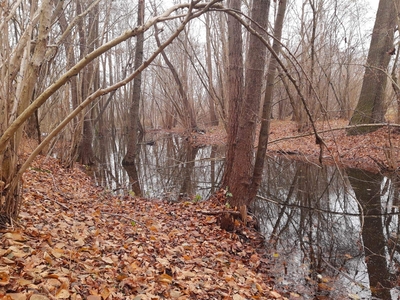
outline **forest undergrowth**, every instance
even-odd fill
[[[19,221],[0,231],[0,298],[41,300],[48,299],[197,299],[286,299],[274,289],[274,274],[270,274],[268,265],[271,258],[264,252],[263,240],[257,230],[236,221],[235,228],[230,232],[220,228],[217,212],[227,210],[223,193],[206,202],[189,201],[173,203],[152,199],[113,195],[105,189],[95,185],[82,166],[76,165],[72,168],[64,169],[56,159],[39,156],[23,177],[23,201]],[[322,134],[325,144],[322,154],[324,162],[378,171],[397,167],[400,143],[398,133],[389,128],[382,128],[373,133],[361,136],[346,136],[344,130],[334,130]],[[299,134],[294,123],[274,121],[271,128],[269,155],[284,155],[317,163],[321,152],[312,135],[288,139]],[[192,142],[199,144],[224,143],[225,137],[222,128],[211,128],[204,134],[196,134]],[[319,130],[344,126],[344,122],[338,121],[334,124],[319,124]],[[296,299],[301,297],[293,292],[285,297]]]

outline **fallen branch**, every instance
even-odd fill
[[[228,213],[236,216],[240,216],[240,212],[239,211],[225,210],[221,210],[217,211],[197,211],[199,212],[206,215],[219,215],[224,213]]]

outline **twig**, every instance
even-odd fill
[[[336,271],[344,277],[350,281],[354,283],[358,286],[364,288],[362,289],[370,290],[370,288],[366,286],[362,283],[350,277],[348,274],[341,271],[332,265],[322,257],[320,258],[331,268]]]
[[[240,212],[239,211],[225,210],[222,210],[218,211],[197,211],[199,212],[206,215],[218,215],[224,213],[228,213],[233,215],[240,216]]]
[[[291,204],[281,203],[277,201],[263,197],[264,196],[257,195],[257,198],[261,199],[261,200],[269,202],[278,205],[303,209],[308,209],[317,212],[324,213],[328,213],[336,215],[351,216],[364,216],[363,212],[357,213],[353,213],[339,212],[322,209],[306,206],[295,204]],[[383,216],[392,215],[400,215],[400,212],[394,212],[392,213],[373,214],[369,214],[366,216],[370,217],[374,217],[378,218]]]
[[[57,204],[63,208],[65,210],[70,210],[70,208],[65,205],[61,203],[56,200],[50,198],[46,195],[44,195],[41,193],[37,191],[36,192],[36,193],[42,196],[44,200],[52,201],[53,202]],[[61,195],[64,196],[65,198],[65,195]]]
[[[317,131],[319,133],[324,133],[341,130],[345,130],[353,128],[370,127],[380,127],[389,126],[396,127],[400,127],[400,124],[379,123],[375,124],[369,124],[351,125],[343,127],[333,128]],[[268,144],[272,144],[280,142],[286,140],[295,139],[314,135],[313,131],[312,133],[307,133],[293,136],[285,137],[270,141]]]

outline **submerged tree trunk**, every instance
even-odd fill
[[[347,169],[346,171],[350,183],[359,202],[363,209],[362,213],[364,223],[362,233],[363,244],[365,253],[365,259],[368,271],[370,288],[373,296],[377,299],[391,299],[390,290],[393,286],[390,280],[390,275],[386,258],[387,254],[387,242],[384,231],[382,216],[381,183],[383,177],[379,174],[375,174],[367,172],[363,170],[355,169]]]
[[[365,70],[361,92],[357,106],[350,121],[350,125],[377,123],[383,122],[385,113],[384,105],[387,80],[388,75],[387,70],[393,48],[394,34],[396,23],[396,10],[399,6],[400,0],[380,0],[373,31]],[[347,133],[351,135],[359,134],[376,130],[377,127],[368,127],[356,128],[347,129]]]

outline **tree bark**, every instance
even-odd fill
[[[274,86],[278,65],[276,58],[272,56],[267,70],[266,89],[264,99],[261,121],[261,125],[259,137],[254,170],[252,180],[252,185],[249,192],[249,202],[254,200],[257,194],[257,192],[261,183],[268,141],[270,128],[273,94]],[[274,27],[274,36],[273,49],[278,56],[281,49],[281,44],[280,44],[282,33],[284,19],[286,10],[287,2],[286,0],[280,0]]]
[[[225,162],[225,166],[222,184],[222,187],[230,190],[235,183],[232,179],[233,165],[237,143],[238,120],[240,113],[240,103],[242,99],[243,91],[243,45],[241,29],[241,24],[233,16],[228,15],[228,81],[227,97],[229,102],[228,114],[227,137],[227,149]],[[232,0],[228,2],[229,8],[240,11],[241,0]]]
[[[123,165],[128,165],[135,166],[135,161],[138,149],[137,150],[138,144],[139,118],[139,111],[141,95],[141,74],[138,74],[135,78],[133,82],[133,86],[130,111],[129,112],[130,120],[129,118],[130,126],[129,124],[128,140],[127,151],[124,158],[122,162]],[[136,41],[135,56],[134,65],[135,69],[139,68],[143,61],[144,34],[142,33],[137,36]],[[145,0],[139,0],[138,5],[138,11],[137,26],[143,25],[144,21],[144,14]]]
[[[266,54],[266,48],[262,41],[254,34],[250,35],[248,52],[246,62],[246,79],[243,99],[236,98],[238,94],[234,95],[231,94],[230,102],[235,110],[236,115],[230,118],[229,128],[231,128],[230,135],[234,135],[229,138],[234,141],[232,151],[232,156],[226,160],[225,165],[230,172],[229,177],[224,177],[226,181],[224,185],[228,186],[229,190],[232,195],[229,199],[231,206],[241,207],[242,218],[245,222],[245,206],[249,204],[249,196],[254,166],[254,145],[257,121],[261,98],[262,84]],[[253,2],[252,13],[251,11],[252,20],[259,25],[252,23],[251,26],[257,30],[259,26],[266,29],[268,22],[268,17],[270,4],[270,0],[258,0]],[[229,143],[228,149],[232,147]],[[235,33],[240,34],[240,31]]]
[[[394,34],[396,23],[396,8],[399,7],[400,0],[380,0],[377,13],[366,64],[362,87],[358,103],[353,115],[350,121],[350,125],[380,123],[384,121],[385,110],[384,105],[387,80],[388,75],[387,70],[391,56],[389,51],[393,48]],[[370,132],[376,129],[375,127],[364,127],[351,129],[347,131],[348,134],[353,135]]]

